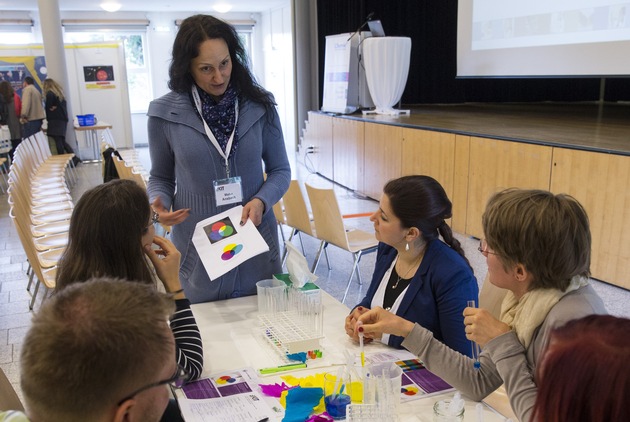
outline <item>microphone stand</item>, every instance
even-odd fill
[[[374,14],[374,12],[371,12],[366,18],[366,19],[351,35],[348,39],[347,42],[351,40],[357,33],[362,30],[365,26],[370,21]]]

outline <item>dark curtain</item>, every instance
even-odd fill
[[[381,19],[386,35],[397,36],[409,36],[412,40],[412,50],[408,81],[402,97],[403,104],[416,104],[482,102],[594,101],[599,99],[600,78],[490,78],[456,79],[456,68],[457,0],[317,0],[319,49],[320,103],[323,95],[323,75],[325,51],[325,36],[354,31],[363,23],[369,13],[374,12],[372,19]],[[607,78],[604,100],[609,101],[630,100],[630,78]]]

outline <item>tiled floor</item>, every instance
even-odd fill
[[[5,195],[0,195],[0,365],[20,394],[19,381],[19,357],[22,340],[30,324],[31,314],[28,308],[30,297],[25,289],[28,279],[25,272],[27,266],[25,255],[9,216],[9,206]],[[328,270],[323,257],[316,272],[318,278],[317,283],[325,290],[341,301],[352,264],[352,258],[350,254],[330,245],[329,254],[332,270]],[[378,206],[378,202],[356,197],[353,193],[333,184],[317,175],[309,173],[303,166],[294,165],[294,177],[298,178],[302,184],[306,182],[318,186],[334,186],[343,214],[363,213],[375,210]],[[593,280],[593,285],[604,300],[610,313],[619,316],[630,317],[630,291]],[[365,293],[370,280],[376,254],[369,254],[362,257],[360,269],[364,286],[359,286],[355,277],[352,283],[346,302],[350,306],[358,303]],[[96,164],[84,164],[78,167],[79,181],[72,189],[73,199],[77,200],[83,192],[102,181],[100,166]],[[485,264],[485,260],[477,250],[478,240],[455,234],[462,244],[480,282],[484,280],[487,270]],[[307,260],[312,264],[319,242],[305,234],[302,239]],[[350,219],[349,224],[361,229],[372,231],[372,226],[367,218]],[[146,169],[149,169],[148,155],[145,148],[140,153]],[[283,230],[287,237],[291,230],[285,226]],[[294,243],[300,247],[297,238]]]

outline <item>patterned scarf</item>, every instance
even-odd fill
[[[527,349],[531,342],[536,329],[543,323],[551,309],[564,295],[579,288],[589,284],[588,278],[581,276],[574,276],[571,281],[568,287],[564,292],[557,289],[534,289],[524,294],[519,301],[511,291],[508,291],[502,303],[500,320],[510,326],[516,333],[519,340]]]
[[[199,87],[197,88],[201,101],[202,115],[224,152],[235,125],[235,105],[237,97],[237,93],[230,82],[222,99],[217,103],[212,97]],[[233,156],[237,149],[239,137],[236,129],[229,156]]]

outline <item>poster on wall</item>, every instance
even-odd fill
[[[34,78],[36,88],[41,92],[42,90],[42,84],[47,75],[47,71],[44,56],[19,56],[15,57],[0,57],[0,81],[4,80],[10,82],[15,92],[21,96],[23,79],[27,76],[30,76]]]
[[[93,65],[91,66],[83,66],[84,77],[86,89],[108,89],[115,88],[115,82],[113,65]]]

